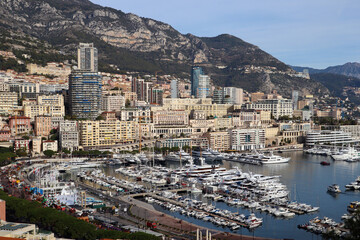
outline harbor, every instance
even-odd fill
[[[245,234],[249,236],[255,236],[282,239],[280,238],[301,239],[321,239],[320,235],[315,235],[300,229],[297,226],[308,222],[318,216],[319,218],[328,217],[338,222],[342,221],[341,217],[347,212],[347,207],[350,202],[357,200],[360,196],[358,192],[352,192],[346,191],[345,186],[357,179],[360,168],[359,163],[351,163],[343,161],[333,161],[330,156],[314,155],[307,154],[300,151],[294,152],[284,152],[279,155],[292,158],[289,162],[284,164],[264,165],[260,166],[227,161],[222,161],[220,167],[224,167],[227,169],[238,167],[244,171],[248,171],[269,176],[281,175],[281,182],[286,185],[289,192],[290,200],[301,202],[320,207],[319,211],[309,214],[296,215],[294,218],[278,218],[267,213],[256,210],[228,204],[224,202],[213,202],[209,200],[209,203],[213,203],[217,207],[234,212],[238,212],[247,215],[254,211],[256,216],[263,219],[262,226],[252,230],[245,228],[241,228],[235,233]],[[183,215],[177,212],[172,212],[154,203],[155,209],[189,222],[212,229],[233,232],[229,229],[218,226],[206,221],[206,222],[190,216]],[[328,186],[335,183],[342,189],[342,193],[335,195],[329,194],[327,191]],[[106,174],[118,176],[114,169],[110,168],[104,168]],[[323,166],[319,164],[322,160],[331,162],[331,166]],[[172,162],[166,165],[173,168],[180,165]],[[202,199],[201,195],[198,199]]]
[[[140,158],[135,155],[130,163],[123,159],[104,159],[98,162],[88,161],[75,161],[63,163],[42,163],[33,160],[31,165],[27,164],[22,169],[26,174],[25,182],[32,186],[30,191],[47,196],[46,206],[56,205],[61,209],[78,204],[82,201],[79,195],[86,193],[87,206],[94,209],[104,206],[114,206],[117,212],[124,212],[117,226],[136,223],[146,227],[149,221],[157,225],[157,232],[191,238],[197,229],[207,230],[218,236],[223,232],[229,234],[218,239],[230,239],[230,236],[243,236],[274,239],[321,239],[320,233],[325,233],[333,229],[341,236],[349,234],[342,223],[351,206],[358,206],[359,193],[355,191],[360,184],[359,171],[359,162],[334,161],[331,156],[305,153],[301,151],[268,154],[287,161],[276,164],[263,164],[257,165],[229,160],[229,155],[221,153],[211,156],[206,160],[198,156],[194,164],[192,157],[188,157],[186,162],[178,161],[149,161],[144,153]],[[14,176],[8,179],[15,184],[19,181]],[[331,163],[328,167],[318,163],[324,161]],[[102,219],[106,216],[96,214],[91,216]],[[82,209],[72,211],[83,212],[94,210]],[[262,159],[263,154],[259,154],[255,155]],[[188,227],[187,232],[182,228]]]

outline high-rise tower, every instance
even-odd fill
[[[98,72],[98,53],[97,48],[94,47],[93,43],[80,43],[78,49],[78,69],[85,70],[89,70],[92,72]]]
[[[98,73],[97,53],[97,49],[93,47],[93,43],[89,44],[80,43],[78,50],[78,69],[73,69],[71,74],[69,77],[69,100],[70,114],[75,116],[78,118],[90,119],[94,120],[98,117],[101,111],[102,78]]]
[[[191,95],[196,96],[197,96],[197,91],[199,87],[199,81],[200,75],[202,75],[204,74],[202,68],[197,66],[193,66],[192,68],[191,77]]]

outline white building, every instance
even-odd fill
[[[55,152],[59,151],[58,150],[58,144],[57,140],[54,141],[50,140],[46,140],[48,141],[43,141],[42,148],[43,152],[47,150],[51,150]]]
[[[243,90],[242,88],[230,87],[224,87],[224,94],[225,96],[229,96],[232,102],[232,104],[238,105],[242,105],[243,103]]]
[[[343,144],[347,144],[357,142],[352,138],[350,133],[341,131],[337,131],[325,130],[323,131],[312,131],[307,133],[306,138],[306,145],[310,145],[323,144],[328,145]]]
[[[76,150],[78,149],[79,145],[79,137],[78,126],[77,121],[65,121],[60,123],[59,129],[59,133],[60,149],[65,149],[65,148],[71,151]]]
[[[250,103],[246,103],[245,106],[248,109],[260,110],[265,111],[270,111],[272,115],[275,119],[277,119],[282,116],[287,116],[292,117],[293,113],[293,104],[291,100],[287,99],[262,99],[264,100],[259,100],[256,102]]]
[[[240,151],[258,149],[265,148],[265,130],[263,129],[255,128],[253,129],[235,129],[229,130],[230,136],[230,141],[231,149]]]
[[[104,111],[120,111],[121,108],[125,107],[125,97],[121,95],[103,95],[102,97],[101,110]]]
[[[197,91],[197,98],[206,98],[210,96],[210,77],[207,75],[199,75],[199,85]]]
[[[170,83],[171,91],[171,98],[178,98],[178,81],[176,80],[171,80],[171,85]]]

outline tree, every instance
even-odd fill
[[[27,150],[23,148],[19,148],[21,149],[16,150],[16,155],[20,157],[24,157],[28,155],[29,154],[25,151]]]
[[[50,157],[51,157],[56,153],[54,151],[50,150],[46,150],[43,152],[45,156]]]
[[[24,139],[27,140],[31,139],[30,138],[30,137],[26,135],[21,137]]]
[[[126,99],[125,106],[126,108],[130,107],[131,102],[130,101],[129,99]]]
[[[345,228],[349,229],[350,231],[349,237],[345,238],[351,240],[360,239],[360,223],[359,225],[360,219],[360,209],[357,209],[354,214],[353,217],[345,221]]]
[[[63,147],[62,152],[66,154],[70,154],[72,152],[66,148],[64,148]]]
[[[103,116],[101,115],[100,115],[95,119],[100,121],[101,120],[105,120]]]

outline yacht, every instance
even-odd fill
[[[262,155],[261,153],[259,159],[262,164],[271,164],[286,163],[290,161],[290,158],[286,158],[276,155],[272,154],[274,153],[272,152],[271,151],[269,155]]]
[[[328,186],[327,191],[331,193],[340,193],[341,191],[339,185],[335,184]]]
[[[240,156],[236,161],[243,163],[253,164],[256,165],[269,164],[273,164],[286,163],[290,161],[290,158],[286,158],[276,155],[274,155],[271,151],[269,155],[267,155],[260,153],[256,152],[252,154],[241,154]]]
[[[199,158],[199,165],[195,165],[191,159],[189,162],[189,164],[187,164],[182,168],[175,170],[175,173],[184,175],[188,177],[200,177],[201,175],[226,171],[226,168],[221,167],[218,165],[213,165],[205,164],[205,159],[203,158]]]
[[[181,151],[177,153],[172,153],[168,154],[165,158],[165,161],[180,162],[180,161],[185,162],[186,162],[192,159],[192,158],[188,153]]]
[[[197,158],[201,157],[206,159],[207,160],[211,161],[215,160],[217,156],[216,156],[211,152],[207,150],[203,151],[192,151],[193,156]]]
[[[357,150],[352,147],[348,147],[348,148],[343,149],[337,154],[332,154],[331,157],[336,161],[346,161],[344,160],[351,161],[356,161],[360,160],[360,154]]]

